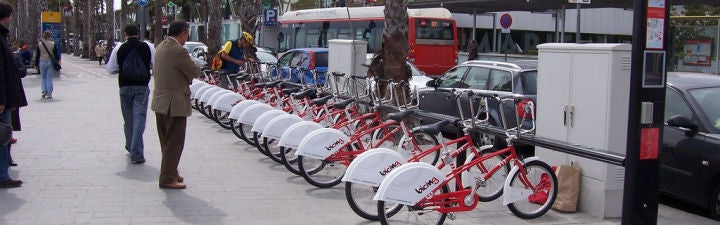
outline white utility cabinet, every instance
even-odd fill
[[[605,150],[625,155],[626,149],[631,59],[631,44],[583,44],[551,43],[538,45],[539,57],[537,90],[537,136],[547,138],[600,150]],[[536,155],[551,165],[568,165],[574,160],[582,169],[581,188],[578,209],[603,218],[616,218],[621,216],[622,208],[622,192],[624,181],[624,168],[602,162],[537,147]]]
[[[351,40],[333,39],[328,41],[329,52],[328,67],[328,72],[340,72],[351,75],[365,76],[368,68],[362,65],[366,62],[367,42],[362,40]],[[343,86],[337,87],[342,90]],[[334,86],[332,87],[334,91]]]

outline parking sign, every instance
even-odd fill
[[[264,9],[264,24],[267,26],[277,26],[277,22],[278,18],[277,11],[276,9]]]

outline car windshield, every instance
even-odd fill
[[[315,55],[315,67],[328,67],[328,53],[326,52],[316,52]]]
[[[700,108],[710,122],[712,126],[713,133],[717,133],[720,129],[720,87],[713,87],[709,88],[705,88],[688,90],[688,91],[698,104]]]
[[[268,63],[277,63],[277,59],[275,57],[268,53],[264,52],[256,52],[256,54],[258,58],[261,62]]]
[[[523,85],[523,94],[528,95],[536,95],[537,93],[537,71],[533,70],[534,71],[526,71],[521,74],[522,81]]]

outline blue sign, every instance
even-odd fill
[[[148,4],[148,0],[136,0],[137,5],[141,6],[142,7],[146,6]]]
[[[500,24],[502,28],[509,28],[512,24],[512,18],[509,14],[505,13],[507,14],[503,14],[500,18]]]
[[[54,23],[44,22],[41,27],[43,32],[45,31],[49,31],[52,40],[55,44],[55,53],[60,59],[62,50],[61,51],[62,37],[62,24],[58,23]]]
[[[264,17],[264,22],[265,26],[277,26],[278,20],[278,14],[276,9],[264,9],[264,13],[263,11]]]

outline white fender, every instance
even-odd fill
[[[259,104],[261,102],[254,100],[244,100],[235,105],[230,112],[230,113],[229,117],[237,121],[241,114],[250,106],[255,104]]]
[[[285,114],[272,119],[266,126],[263,130],[262,137],[267,137],[267,138],[279,140],[282,136],[285,131],[291,126],[299,122],[304,121],[296,115],[292,114]]]
[[[513,175],[520,169],[516,166],[513,166],[511,170],[508,175],[507,179],[505,181],[503,191],[503,205],[507,205],[516,201],[523,199],[527,199],[534,191],[522,188],[513,188],[510,186]],[[538,157],[530,157],[523,160],[525,164],[532,161],[540,160]]]
[[[200,102],[207,103],[211,96],[217,92],[225,89],[215,86],[205,91],[199,98]]]
[[[310,121],[303,121],[296,123],[288,128],[282,135],[278,144],[280,146],[297,149],[301,141],[310,133],[315,130],[323,128],[322,126],[317,123]]]
[[[239,94],[231,91],[231,92],[225,94],[216,99],[214,103],[212,104],[214,109],[221,110],[221,111],[230,112],[235,104],[241,101],[246,99]]]
[[[274,109],[269,111],[265,112],[257,118],[251,129],[252,132],[263,133],[265,128],[269,122],[278,116],[287,114],[287,113],[281,110],[277,109]]]
[[[402,165],[390,172],[382,182],[373,200],[380,200],[395,203],[409,205],[414,205],[424,198],[429,196],[445,179],[445,175],[435,167],[429,164],[420,162],[413,162]]]
[[[240,123],[249,125],[253,125],[257,119],[259,117],[264,113],[271,110],[275,110],[272,106],[262,103],[260,104],[254,104],[250,106],[239,115],[238,122]]]
[[[192,84],[190,86],[191,94],[191,98],[195,98],[196,95],[198,90],[203,87],[207,85],[209,85],[208,84],[202,81],[194,79]]]
[[[385,177],[393,170],[397,168],[407,161],[401,154],[396,151],[385,148],[375,148],[364,152],[352,161],[348,167],[342,181],[362,184],[371,186],[378,187]]]
[[[348,145],[350,138],[342,132],[338,130],[330,128],[324,128],[313,131],[307,135],[300,143],[295,154],[317,159],[325,159],[329,156]]]
[[[207,106],[214,106],[214,102],[215,104],[216,100],[225,94],[230,93],[232,93],[232,91],[224,89],[223,89],[219,91],[218,91],[211,95],[211,96],[206,103]],[[214,109],[216,107],[213,107],[213,108]]]
[[[194,98],[198,100],[199,100],[204,93],[213,88],[218,86],[210,85],[209,84],[201,87],[200,87],[193,97]]]

